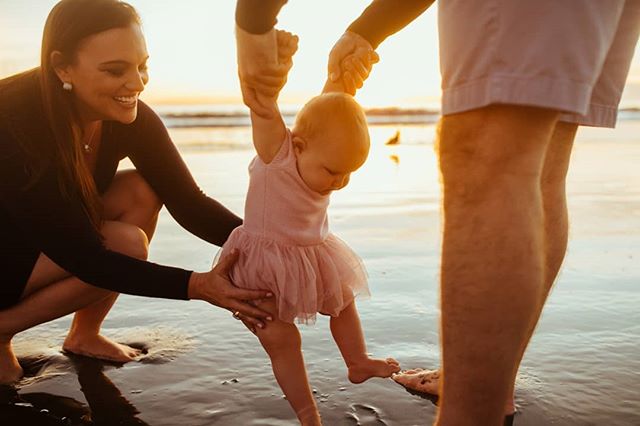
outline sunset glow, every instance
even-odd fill
[[[130,0],[142,16],[150,55],[150,82],[143,98],[155,104],[180,103],[236,104],[241,101],[236,72],[234,32],[235,1],[191,0],[178,1],[164,0]],[[438,107],[440,86],[436,9],[434,6],[402,31],[388,39],[378,50],[381,57],[366,85],[358,94],[359,101],[367,106]],[[369,4],[369,0],[342,1],[338,0],[310,1],[290,0],[280,14],[278,27],[300,35],[300,45],[288,83],[281,96],[282,103],[297,105],[320,90],[324,81],[328,54],[333,44],[352,20]],[[45,19],[56,0],[0,0],[0,77],[10,75],[38,64],[40,39]],[[622,105],[640,105],[640,54],[636,54]]]

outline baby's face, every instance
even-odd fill
[[[319,194],[326,195],[333,191],[344,188],[349,182],[351,173],[360,168],[365,161],[368,153],[368,144],[363,142],[345,140],[345,138],[328,133],[321,136],[315,141],[307,141],[303,148],[296,147],[297,164],[299,174],[308,187]]]

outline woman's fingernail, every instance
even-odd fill
[[[273,294],[269,292],[268,294],[267,292],[267,297],[272,297],[273,295]]]
[[[336,81],[338,77],[336,73],[334,72],[333,71],[330,75],[331,82],[332,81]]]
[[[259,323],[257,326],[262,329],[264,327],[263,324]]]
[[[268,321],[272,321],[273,320],[271,316],[269,316],[266,318]]]

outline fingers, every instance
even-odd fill
[[[372,65],[367,62],[366,66],[365,63],[359,58],[354,58],[351,62],[353,70],[363,79],[361,80],[366,80],[366,79],[369,75]]]
[[[371,50],[370,52],[369,50],[369,63],[372,65],[379,62],[380,59],[378,53],[375,51]]]
[[[214,269],[218,273],[227,276],[230,269],[236,262],[240,255],[239,251],[234,249],[227,255],[222,258],[218,263]],[[255,102],[259,103],[256,98]]]
[[[254,113],[260,117],[268,120],[273,118],[273,112],[268,108],[264,106],[258,101],[256,93],[252,89],[247,91],[243,91],[243,103],[251,109]]]
[[[298,36],[286,31],[280,30],[276,30],[276,35],[279,55],[288,56],[292,56],[297,51],[299,39]]]
[[[256,301],[257,300],[265,299],[269,298],[273,296],[273,294],[267,290],[256,290],[244,289],[233,287],[228,291],[228,296],[235,299],[251,301],[252,300]]]
[[[361,60],[354,55],[351,55],[343,61],[342,65],[342,69],[344,74],[344,79],[348,73],[353,84],[354,90],[362,87],[364,80],[368,77],[369,73],[368,69]]]
[[[273,321],[271,314],[248,303],[243,301],[237,301],[229,306],[231,310],[240,312],[240,317],[258,326],[259,322],[261,324],[263,329],[264,324],[262,320]]]
[[[350,72],[344,72],[343,76],[342,74],[342,79],[345,92],[353,96],[355,95],[356,89],[356,84],[352,75]]]
[[[263,328],[264,327],[259,325],[261,324],[253,324],[255,323],[249,321],[244,317],[241,314],[239,319],[240,319],[245,327],[254,334],[256,334],[256,327],[261,328]]]

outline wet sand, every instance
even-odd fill
[[[572,222],[568,256],[517,378],[515,425],[640,425],[640,261],[640,122],[621,122],[617,130],[584,129],[578,136],[568,186]],[[71,317],[60,319],[16,336],[15,349],[29,375],[15,390],[0,390],[0,423],[10,425],[86,424],[213,425],[296,425],[295,417],[272,376],[269,362],[253,335],[225,311],[197,302],[181,302],[121,296],[103,327],[106,335],[147,349],[141,360],[121,367],[59,353]],[[332,197],[331,227],[363,257],[369,271],[372,298],[358,305],[370,352],[376,356],[394,356],[405,367],[438,367],[438,284],[440,198],[432,126],[401,126],[401,145],[386,147],[383,142],[395,133],[397,126],[372,127],[373,148],[368,162],[347,189]],[[408,392],[389,379],[373,379],[361,385],[349,384],[340,355],[330,336],[327,318],[320,317],[314,327],[302,327],[304,354],[320,410],[326,425],[429,425],[437,409],[429,399]],[[247,181],[246,167],[253,153],[247,144],[248,129],[171,130],[201,188],[241,214]],[[163,210],[151,249],[151,261],[206,271],[217,249],[187,233]]]

